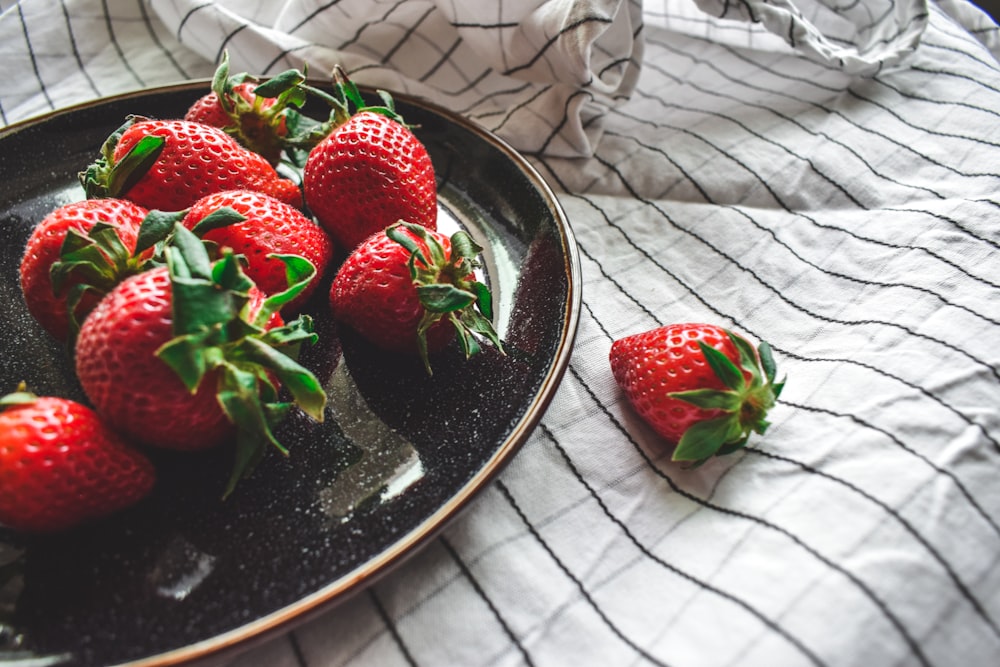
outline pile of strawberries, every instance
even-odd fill
[[[296,359],[302,346],[319,343],[310,315],[301,310],[325,274],[334,273],[328,300],[333,317],[389,352],[419,355],[430,374],[432,355],[456,339],[467,357],[479,351],[482,340],[504,349],[492,326],[490,291],[474,277],[480,248],[463,230],[449,237],[437,231],[437,193],[432,159],[383,92],[378,105],[369,105],[341,70],[335,70],[332,93],[312,87],[296,69],[261,82],[246,74],[231,75],[224,58],[208,94],[194,102],[183,119],[126,118],[79,176],[87,198],[55,209],[36,225],[27,243],[20,268],[21,289],[29,312],[48,333],[65,343],[89,405],[54,396],[38,397],[22,386],[0,400],[0,523],[23,532],[57,532],[129,507],[152,491],[157,473],[144,448],[198,451],[234,443],[233,469],[223,495],[229,495],[272,446],[287,454],[274,429],[292,409],[300,409],[316,421],[323,421],[327,398],[318,379]],[[328,119],[317,122],[300,111],[307,100],[318,100],[330,110]],[[302,177],[294,180],[278,173],[282,161]]]
[[[271,446],[287,454],[274,429],[293,408],[322,421],[327,398],[317,378],[296,360],[303,345],[318,344],[311,317],[300,309],[324,275],[333,274],[327,302],[333,317],[388,353],[418,355],[429,374],[431,357],[455,339],[467,358],[479,352],[484,341],[504,351],[492,324],[491,292],[475,276],[480,248],[464,230],[449,237],[437,231],[437,193],[433,166],[427,151],[382,92],[378,105],[369,105],[343,72],[335,69],[332,93],[314,88],[294,69],[262,83],[246,74],[231,76],[224,58],[208,94],[193,102],[184,119],[127,118],[80,176],[87,198],[58,208],[38,223],[27,243],[19,274],[27,309],[51,335],[66,342],[89,407],[60,397],[37,397],[22,387],[0,399],[0,524],[26,532],[55,532],[122,510],[148,495],[157,475],[143,448],[198,451],[234,442],[234,465],[223,496],[252,471]],[[612,373],[634,411],[674,448],[673,459],[694,465],[743,448],[751,432],[764,433],[767,414],[781,391],[770,349],[715,325],[684,323],[665,326],[614,341],[609,360]],[[328,119],[319,122],[299,112],[305,101],[318,99],[330,109]],[[283,177],[275,167],[283,161],[297,170],[300,180]]]

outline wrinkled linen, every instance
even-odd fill
[[[422,96],[471,118],[523,150],[556,192],[574,228],[582,265],[583,307],[572,361],[549,410],[514,461],[445,532],[397,570],[342,605],[228,661],[234,667],[369,665],[994,665],[1000,652],[1000,325],[1000,42],[996,25],[973,5],[956,0],[757,1],[524,2],[273,2],[26,0],[0,3],[0,55],[18,77],[0,89],[1,121],[10,123],[100,96],[209,75],[225,49],[235,69],[271,74],[296,66],[322,77],[338,62],[359,82]],[[690,470],[669,462],[669,452],[627,406],[609,374],[608,351],[617,337],[676,321],[714,321],[771,344],[788,383],[765,437],[753,437],[746,451]]]

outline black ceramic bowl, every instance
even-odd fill
[[[273,452],[225,502],[219,498],[229,470],[231,452],[226,448],[206,454],[181,455],[153,452],[160,476],[153,495],[128,511],[72,532],[33,539],[0,530],[0,564],[13,560],[18,572],[0,590],[2,657],[85,667],[110,664],[175,665],[214,657],[275,633],[363,588],[430,539],[508,462],[541,418],[568,364],[580,309],[579,260],[571,230],[555,197],[533,168],[505,143],[455,114],[398,94],[398,109],[430,151],[438,177],[441,229],[465,228],[483,247],[484,274],[495,298],[495,324],[507,348],[506,357],[489,347],[466,363],[454,346],[435,356],[432,378],[415,359],[383,355],[329,320],[323,287],[308,308],[316,320],[321,342],[305,351],[301,360],[319,376],[331,397],[327,420],[321,426],[293,414],[277,435],[292,451],[287,460]],[[61,346],[41,330],[26,312],[18,284],[18,265],[31,227],[57,206],[83,197],[76,174],[95,158],[103,141],[130,113],[162,118],[179,117],[210,85],[202,81],[105,99],[0,129],[0,332],[0,391],[12,390],[23,379],[35,392],[85,400]]]

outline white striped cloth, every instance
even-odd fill
[[[1000,33],[988,16],[962,0],[705,0],[395,1],[0,0],[0,53],[7,75],[0,89],[0,120],[9,123],[103,95],[211,74],[222,49],[229,50],[234,70],[271,74],[307,63],[314,73],[341,62],[358,82],[422,95],[471,117],[525,151],[557,192],[578,237],[583,273],[583,312],[571,364],[545,418],[510,466],[442,536],[362,595],[229,662],[232,667],[599,665],[744,666],[997,665],[1000,656]],[[741,453],[689,471],[676,466],[615,388],[606,359],[613,339],[673,321],[716,322],[771,343],[788,382],[769,432]]]

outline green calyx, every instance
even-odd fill
[[[270,444],[286,455],[288,450],[275,438],[273,430],[295,405],[317,422],[323,421],[326,395],[316,377],[297,362],[300,347],[317,341],[309,316],[302,315],[280,327],[266,329],[269,319],[300,292],[316,275],[315,266],[298,256],[275,256],[284,261],[290,287],[284,292],[268,297],[255,315],[250,315],[250,293],[255,284],[241,269],[241,258],[227,250],[214,262],[202,241],[192,232],[178,224],[164,253],[171,277],[174,337],[157,351],[157,356],[171,367],[193,395],[208,375],[215,374],[218,404],[237,429],[235,463],[223,497],[228,496],[240,479],[250,475]],[[280,388],[286,389],[292,400],[286,401],[279,396]]]
[[[763,434],[770,424],[766,419],[767,413],[774,405],[784,386],[784,380],[775,383],[776,367],[770,346],[763,341],[756,350],[745,338],[729,331],[725,331],[739,352],[739,365],[735,364],[724,353],[699,341],[699,346],[707,362],[726,389],[699,389],[667,394],[669,396],[707,410],[719,410],[723,413],[711,419],[694,424],[684,433],[672,456],[672,460],[692,462],[692,467],[697,467],[712,457],[733,453],[745,446],[751,433]],[[744,371],[749,375],[749,379],[744,377]]]
[[[103,144],[98,158],[82,172],[77,175],[87,198],[114,198],[124,196],[149,170],[162,152],[165,142],[163,137],[148,135],[137,142],[127,154],[118,161],[114,160],[114,152],[122,136],[134,124],[148,120],[143,116],[129,115],[123,124],[110,135]]]
[[[25,382],[21,381],[15,391],[0,397],[0,411],[9,408],[33,404],[39,397],[35,394],[28,390]]]
[[[503,346],[492,324],[492,295],[486,286],[475,279],[474,271],[479,265],[476,258],[483,250],[465,231],[459,231],[450,237],[452,255],[448,258],[441,243],[422,226],[401,221],[385,229],[387,236],[401,245],[410,253],[408,267],[420,301],[424,308],[424,313],[418,325],[417,336],[418,351],[428,374],[432,373],[428,357],[426,333],[431,327],[443,319],[450,321],[455,329],[459,343],[467,359],[482,350],[477,338],[484,337],[504,354]]]
[[[228,51],[224,51],[220,63],[215,72],[211,87],[230,122],[222,129],[245,147],[264,156],[273,164],[277,164],[286,145],[296,145],[312,134],[312,126],[317,123],[305,117],[298,111],[308,98],[305,74],[294,69],[285,71],[254,87],[252,101],[235,91],[236,87],[244,83],[257,83],[257,79],[246,72],[230,75]]]
[[[228,52],[224,52],[213,79],[212,88],[232,123],[224,130],[245,146],[265,156],[274,164],[283,149],[288,162],[297,167],[303,166],[310,150],[337,128],[362,111],[380,114],[405,125],[390,94],[381,90],[376,91],[381,103],[368,104],[357,86],[349,79],[341,66],[337,65],[332,74],[332,91],[328,92],[309,84],[306,70],[289,69],[257,84],[254,89],[254,100],[250,102],[233,91],[237,85],[258,80],[247,73],[230,75]],[[309,98],[317,98],[330,108],[327,120],[320,121],[306,115],[300,111]],[[264,99],[276,101],[265,108],[263,104]],[[285,128],[279,132],[282,122]]]
[[[60,249],[60,258],[51,265],[49,273],[53,292],[59,294],[70,285],[66,293],[66,302],[69,321],[69,343],[71,347],[81,324],[77,312],[79,304],[86,293],[102,296],[127,277],[164,263],[163,254],[178,223],[188,211],[168,212],[154,210],[149,212],[140,225],[135,251],[130,252],[121,239],[116,226],[98,221],[85,235],[69,228]],[[193,230],[199,236],[210,230],[244,220],[243,216],[229,207],[223,207],[206,216]]]

